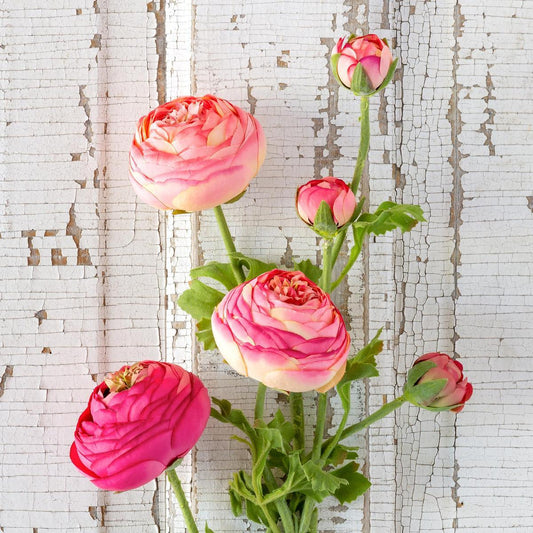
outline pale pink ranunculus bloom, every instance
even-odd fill
[[[458,412],[462,410],[465,402],[469,400],[473,392],[473,387],[463,375],[463,365],[458,361],[454,360],[446,354],[440,353],[427,353],[416,360],[413,366],[424,361],[432,361],[436,366],[430,369],[417,381],[416,385],[442,379],[448,379],[447,383],[435,398],[429,400],[423,406],[437,408],[457,406],[450,411]]]
[[[350,188],[343,180],[333,177],[327,177],[322,179],[312,180],[298,188],[296,196],[297,211],[302,220],[311,226],[313,224],[318,210],[322,201],[324,201],[329,205],[334,221],[338,227],[342,227],[349,221],[353,214],[356,206],[356,199],[354,194]]]
[[[301,392],[313,390],[324,392],[336,385],[344,375],[350,343],[350,338],[341,315],[326,293],[299,271],[290,272],[276,269],[261,275],[232,289],[217,306],[212,316],[212,330],[218,348],[229,365],[239,373],[252,378],[274,389],[293,392]]]
[[[232,200],[244,191],[263,163],[266,152],[266,141],[260,124],[252,115],[223,99],[210,95],[200,97],[184,97],[175,99],[156,108],[138,121],[137,129],[130,149],[129,168],[130,179],[135,191],[141,200],[159,209],[168,209],[190,212],[211,208]]]
[[[353,36],[341,38],[338,42],[333,54],[339,54],[337,65],[337,75],[343,85],[350,89],[353,73],[358,63],[361,63],[363,69],[367,77],[370,87],[374,90],[378,88],[383,82],[387,74],[392,62],[392,55],[390,49],[384,41],[374,34],[370,34],[359,37]]]
[[[88,406],[79,419],[70,453],[72,463],[98,487],[106,490],[123,491],[136,488],[154,479],[177,460],[187,454],[201,436],[210,414],[210,402],[207,390],[198,377],[174,364],[151,361],[144,361],[131,366],[125,366],[97,386],[90,397]]]

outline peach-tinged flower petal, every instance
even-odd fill
[[[139,120],[130,151],[130,177],[135,191],[142,200],[159,209],[176,209],[190,212],[214,207],[234,198],[244,191],[258,171],[265,158],[266,142],[262,129],[258,121],[248,113],[224,100],[208,95],[201,98],[189,97],[179,98],[158,107]]]
[[[273,270],[239,286],[228,293],[215,309],[212,318],[212,328],[215,341],[224,358],[237,372],[262,382],[270,387],[288,391],[301,392],[315,389],[326,390],[336,384],[343,374],[349,349],[350,339],[339,311],[335,308],[328,295],[300,272]]]

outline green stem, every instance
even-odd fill
[[[331,259],[332,269],[336,262],[346,236],[347,227],[339,232],[336,236],[334,240],[332,249],[331,254]]]
[[[355,242],[354,244],[348,261],[342,270],[338,278],[331,285],[331,291],[335,290],[337,286],[341,283],[344,278],[349,272],[355,263],[361,252],[362,244]],[[357,251],[354,253],[353,249],[357,247]]]
[[[349,414],[349,411],[345,411],[336,433],[335,434],[327,446],[321,457],[321,464],[325,464],[330,455],[341,438],[342,433],[347,423],[348,418]]]
[[[302,450],[303,454],[305,451],[305,424],[304,415],[303,398],[302,393],[290,393],[289,398],[293,423],[296,429],[295,438],[295,448],[298,450]]]
[[[280,516],[284,531],[284,533],[295,533],[295,529],[293,521],[293,516],[290,510],[286,500],[283,498],[279,498],[281,499],[276,500],[274,504]],[[273,474],[269,467],[267,466],[264,472],[265,481],[270,492],[272,492],[277,489],[277,485]]]
[[[180,481],[174,469],[166,471],[168,478],[181,510],[187,529],[191,533],[198,533],[198,529],[186,498]]]
[[[360,105],[360,117],[361,129],[359,149],[358,156],[354,172],[353,180],[351,186],[352,191],[356,194],[360,183],[367,157],[369,148],[370,138],[369,104],[369,97],[362,95]]]
[[[356,433],[361,431],[372,424],[388,415],[395,410],[402,406],[401,405],[407,401],[403,395],[384,405],[379,409],[367,417],[356,424],[349,426],[341,432],[339,431],[340,436],[338,440],[342,440]],[[326,450],[329,448],[335,437],[333,437],[325,441]]]
[[[264,411],[264,407],[266,392],[266,387],[263,383],[259,383],[257,390],[255,407],[254,414],[254,420],[262,420]]]
[[[315,502],[308,496],[305,501],[301,515],[301,520],[299,529],[299,533],[310,533],[311,529],[311,523],[316,510],[315,506]]]
[[[237,258],[233,257],[233,254],[237,251],[221,206],[217,206],[213,208],[218,226],[222,236],[231,264],[233,272],[238,283],[243,283],[245,279],[244,274]]]
[[[325,239],[323,242],[323,252],[322,269],[322,273],[319,284],[322,289],[326,292],[330,292],[331,279],[332,267],[331,257],[332,245],[331,247],[332,241],[329,239]]]
[[[327,403],[327,395],[324,393],[319,393],[318,399],[317,412],[317,418],[312,451],[312,460],[318,461],[320,457],[326,419]]]

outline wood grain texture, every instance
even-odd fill
[[[528,532],[533,530],[531,464],[533,456],[531,330],[533,220],[530,40],[532,7],[522,0],[475,0],[245,1],[52,0],[35,8],[35,2],[7,0],[0,14],[3,103],[0,116],[0,261],[2,265],[0,323],[0,532],[184,532],[184,526],[163,478],[136,491],[118,495],[99,492],[70,465],[67,456],[74,424],[97,380],[126,361],[163,357],[197,371],[215,396],[226,397],[250,413],[256,386],[231,372],[216,352],[203,353],[196,344],[192,325],[175,300],[187,286],[189,268],[204,261],[226,257],[212,213],[168,218],[136,201],[127,180],[127,153],[136,118],[165,98],[213,92],[254,113],[263,124],[268,142],[268,158],[243,200],[225,208],[240,251],[290,267],[295,259],[321,258],[315,237],[295,216],[293,200],[296,187],[311,178],[332,175],[350,180],[358,144],[357,101],[337,85],[328,70],[329,54],[337,38],[348,32],[378,32],[391,42],[402,66],[385,94],[371,101],[372,143],[363,189],[373,207],[387,199],[422,205],[428,221],[409,234],[377,237],[334,299],[351,320],[349,326],[356,350],[383,325],[386,344],[380,359],[381,377],[354,391],[354,421],[399,393],[413,358],[429,351],[440,350],[460,358],[476,391],[463,413],[435,415],[407,406],[359,437],[364,466],[374,484],[364,499],[350,507],[324,501],[319,531],[378,533]],[[214,422],[179,471],[202,529],[205,520],[216,533],[256,530],[230,513],[226,489],[233,471],[247,465],[247,453],[226,428]],[[340,409],[333,403],[328,421],[337,423]],[[269,411],[280,399],[270,394]]]
[[[145,1],[94,0],[36,2],[7,0],[1,10],[3,77],[0,183],[2,210],[0,221],[2,276],[1,286],[0,435],[1,474],[0,532],[97,531],[158,532],[158,498],[155,481],[139,490],[118,494],[99,491],[70,464],[68,453],[77,417],[84,410],[91,390],[107,371],[116,369],[126,362],[161,357],[163,266],[158,212],[136,202],[127,177],[127,154],[137,118],[157,103],[156,19]]]

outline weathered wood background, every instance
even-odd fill
[[[123,363],[149,358],[173,360],[198,371],[212,392],[245,407],[251,404],[255,386],[229,372],[216,353],[200,353],[187,318],[176,305],[176,295],[186,287],[188,269],[204,260],[224,257],[211,212],[171,219],[136,201],[127,179],[127,154],[136,119],[162,100],[180,95],[215,93],[255,113],[264,126],[269,145],[267,161],[243,200],[225,209],[240,250],[290,267],[293,259],[318,256],[316,240],[294,215],[293,190],[309,178],[329,175],[350,178],[358,145],[357,102],[336,84],[328,70],[329,53],[336,39],[348,32],[378,32],[389,39],[401,63],[394,84],[372,102],[372,146],[364,187],[374,206],[386,199],[422,204],[429,220],[410,234],[376,238],[336,299],[352,319],[350,325],[356,348],[383,326],[387,347],[380,359],[382,377],[353,392],[359,415],[396,395],[415,356],[438,349],[460,357],[476,390],[473,399],[459,416],[421,412],[407,407],[375,426],[359,441],[373,486],[363,501],[347,508],[325,501],[320,532],[533,532],[533,365],[531,355],[533,229],[531,24],[533,3],[523,0],[346,0],[226,0],[128,0],[3,0],[1,11],[0,218],[1,305],[0,310],[0,533],[184,531],[163,479],[123,495],[99,492],[71,466],[67,455],[75,422],[96,382]],[[246,452],[228,438],[232,431],[213,423],[181,471],[198,516],[219,533],[251,530],[246,523],[230,514],[225,491],[231,472],[246,462]],[[330,420],[338,420],[334,404]]]

